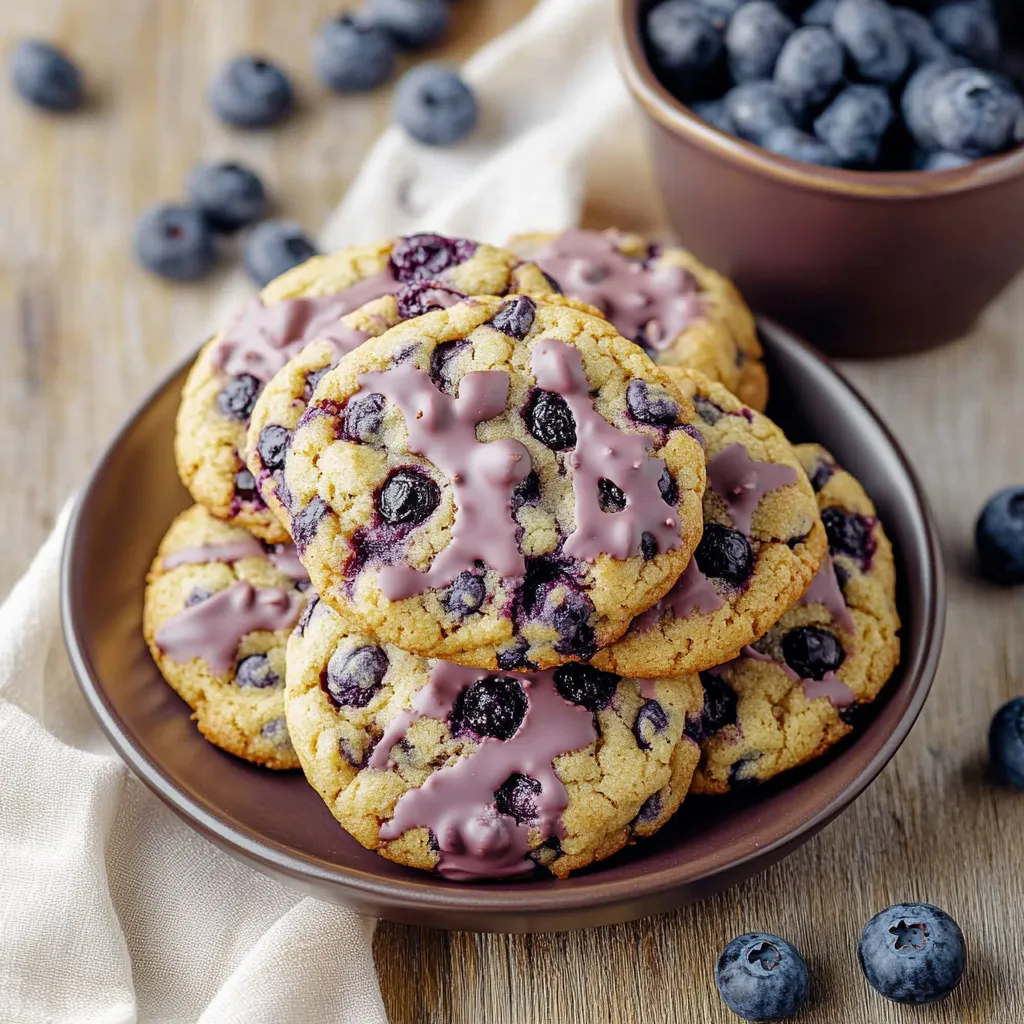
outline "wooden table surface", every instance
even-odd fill
[[[977,582],[971,570],[971,531],[976,509],[992,490],[1024,479],[1021,407],[1024,400],[1024,278],[987,313],[971,337],[923,357],[848,367],[916,461],[941,529],[949,577],[949,616],[945,654],[931,700],[906,745],[876,783],[839,821],[770,872],[701,905],[627,925],[571,934],[510,937],[446,933],[382,924],[375,945],[386,1005],[394,1023],[617,1022],[684,1024],[734,1020],[715,993],[711,972],[717,952],[738,932],[772,930],[796,942],[811,964],[814,996],[801,1021],[859,1024],[912,1021],[1014,1024],[1024,1020],[1024,798],[993,789],[984,782],[984,741],[989,716],[1002,701],[1024,691],[1024,592],[1002,592]],[[118,423],[176,355],[196,345],[229,269],[201,285],[172,286],[148,277],[132,263],[129,230],[138,211],[153,200],[178,196],[189,167],[200,158],[235,156],[262,171],[280,211],[315,229],[340,196],[387,116],[387,93],[359,100],[331,96],[313,79],[306,54],[312,28],[340,5],[324,0],[287,3],[264,0],[38,0],[0,5],[0,53],[24,33],[60,38],[80,57],[97,100],[88,114],[62,120],[35,115],[0,88],[0,483],[4,545],[0,560],[0,595],[17,577]],[[962,989],[940,1006],[913,1011],[891,1006],[867,990],[854,950],[862,922],[888,903],[918,899],[939,903],[957,918],[968,938],[972,963]],[[207,81],[224,58],[244,49],[264,50],[292,69],[302,100],[299,116],[274,133],[238,134],[217,125],[203,101]],[[614,166],[598,177],[587,218],[596,223],[655,229],[661,221],[637,136],[617,147],[636,167],[626,180]],[[462,58],[529,9],[533,0],[463,0],[445,57]]]

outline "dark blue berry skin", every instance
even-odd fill
[[[380,647],[368,645],[349,650],[337,650],[331,657],[321,676],[321,685],[331,702],[338,707],[365,707],[379,690],[389,667],[387,655]]]
[[[777,128],[796,126],[796,119],[777,85],[768,81],[758,81],[737,85],[725,96],[726,110],[737,134],[748,141],[759,143]]]
[[[281,683],[281,679],[274,671],[266,655],[251,655],[241,660],[236,667],[235,680],[236,684],[244,688],[257,688],[262,689],[276,686]]]
[[[715,981],[722,999],[731,1010],[745,1020],[758,1021],[784,1020],[794,1017],[808,999],[809,977],[807,966],[800,953],[786,941],[766,933],[748,933],[731,941],[720,956],[715,969]]]
[[[732,17],[748,0],[696,0],[697,4],[710,18],[714,27],[720,31],[724,31]]]
[[[452,17],[446,0],[370,0],[365,12],[371,22],[388,32],[399,47],[412,50],[427,48],[440,42],[448,30]]]
[[[783,656],[787,664],[803,679],[822,680],[825,675],[838,669],[845,660],[846,654],[842,644],[832,632],[817,626],[805,626],[790,630],[784,637],[781,645]]]
[[[928,123],[938,148],[972,157],[981,157],[1001,152],[1012,145],[1024,110],[1020,97],[1008,90],[985,71],[968,68],[953,69],[935,81],[928,92]]]
[[[647,34],[653,62],[673,88],[688,88],[717,61],[723,50],[722,30],[716,27],[710,13],[696,0],[669,0],[653,8],[647,18]]]
[[[291,434],[286,428],[275,424],[269,424],[260,431],[257,448],[262,462],[265,469],[270,472],[283,469],[285,460],[291,440]]]
[[[438,485],[429,477],[419,471],[399,469],[391,474],[378,493],[376,500],[377,509],[382,518],[391,525],[422,523],[436,509],[440,502],[441,495]]]
[[[79,70],[64,53],[52,45],[42,40],[28,39],[19,42],[13,49],[9,58],[9,73],[13,87],[25,101],[37,107],[54,112],[70,112],[79,108],[83,100],[83,92]]]
[[[975,0],[967,2],[951,2],[937,7],[931,14],[932,25],[938,38],[952,50],[978,65],[987,66],[995,63],[999,56],[1001,44],[999,26],[991,9]]]
[[[525,423],[531,435],[553,451],[568,450],[574,448],[577,440],[575,422],[572,412],[562,395],[552,392],[537,390],[528,403],[524,412]]]
[[[847,50],[858,71],[864,79],[889,85],[900,79],[908,68],[910,60],[910,51],[906,41],[899,30],[891,8],[884,0],[840,0],[833,17],[833,31]]]
[[[916,170],[935,171],[942,171],[962,168],[973,162],[970,158],[946,151],[936,151],[930,152],[920,151],[916,154],[914,166]]]
[[[248,274],[262,288],[283,273],[317,255],[318,251],[296,222],[272,219],[262,222],[254,227],[246,238],[243,247],[243,263]]]
[[[858,947],[859,959],[867,981],[880,994],[895,1002],[908,1005],[932,1003],[945,998],[959,983],[966,965],[966,947],[962,931],[953,919],[939,908],[926,904],[896,904],[879,913],[865,925]]]
[[[261,180],[252,170],[234,162],[198,164],[192,171],[187,182],[187,191],[192,202],[202,213],[208,224],[214,231],[227,233],[259,220],[265,215],[267,207],[266,194]]]
[[[831,27],[836,7],[838,6],[839,0],[817,0],[802,14],[802,21],[804,25]]]
[[[586,664],[569,663],[558,667],[554,671],[554,679],[556,690],[563,699],[583,707],[592,712],[600,711],[610,704],[620,680],[618,675],[602,671]]]
[[[733,586],[741,586],[749,579],[754,567],[755,557],[748,538],[740,532],[719,524],[707,523],[702,538],[694,553],[694,559],[704,576],[720,579]]]
[[[977,521],[975,531],[975,543],[981,571],[985,577],[995,582],[1005,584],[1016,584],[1024,582],[1024,487],[1018,486],[1004,489],[993,496],[986,504]]]
[[[626,398],[628,410],[635,420],[652,426],[671,427],[676,423],[679,415],[679,405],[662,390],[654,387],[641,380],[632,380],[628,386]]]
[[[484,580],[479,576],[467,571],[459,574],[445,593],[442,602],[445,609],[448,613],[459,619],[464,619],[467,615],[479,611],[486,597],[486,588]]]
[[[394,73],[396,58],[394,38],[384,28],[365,19],[342,15],[321,24],[314,37],[311,48],[312,63],[316,74],[326,86],[339,93],[370,91],[385,83]]]
[[[895,115],[887,91],[879,86],[851,85],[842,91],[815,121],[814,126],[817,136],[839,155],[844,164],[855,167],[871,167],[877,164],[883,137]]]
[[[798,128],[792,127],[785,127],[772,130],[762,141],[764,148],[779,155],[802,162],[827,167],[839,167],[842,163],[840,157],[824,142]]]
[[[492,327],[517,340],[523,340],[532,328],[535,317],[536,305],[534,301],[526,296],[519,296],[504,303],[490,323]]]
[[[460,693],[447,720],[454,736],[472,735],[478,738],[491,737],[507,741],[519,730],[530,705],[520,681],[505,677],[492,676],[477,681]]]
[[[694,103],[691,108],[694,113],[720,130],[729,134],[735,134],[735,130],[727,111],[724,98]]]
[[[991,723],[989,734],[989,749],[991,773],[994,781],[1024,791],[1024,698],[1016,698],[1003,706],[996,714]]]
[[[136,223],[134,233],[134,249],[139,262],[154,274],[174,280],[193,280],[206,274],[215,262],[215,250],[213,236],[201,212],[196,207],[173,204],[160,204],[145,211]]]
[[[478,106],[472,90],[455,70],[435,64],[425,64],[413,68],[404,74],[396,88],[394,103],[394,115],[397,122],[416,140],[426,145],[443,146],[455,144],[471,134],[478,122]]]
[[[790,20],[776,5],[765,0],[754,0],[741,7],[731,19],[725,35],[726,50],[730,69],[736,82],[741,83],[771,78],[777,59],[786,41],[796,28]]]
[[[791,107],[798,112],[818,107],[827,101],[843,81],[845,56],[843,49],[834,36],[826,27],[801,27],[789,37],[780,54],[775,69],[774,80]]]
[[[956,60],[950,59],[929,62],[920,66],[910,77],[903,92],[900,103],[904,122],[910,134],[916,143],[925,150],[933,150],[939,148],[931,125],[931,91],[936,82],[951,70],[959,66]]]
[[[893,7],[893,14],[899,31],[909,47],[912,63],[916,66],[932,61],[945,59],[950,56],[950,51],[938,37],[928,19],[918,12],[906,7]]]
[[[263,386],[261,381],[249,374],[243,374],[229,380],[216,399],[219,411],[227,417],[244,423],[248,421]]]
[[[230,125],[242,128],[263,128],[276,124],[291,112],[294,104],[293,90],[289,79],[283,71],[267,59],[255,56],[243,56],[230,61],[217,75],[210,87],[209,100],[214,111],[221,120]]]
[[[540,781],[519,773],[513,773],[495,793],[495,805],[498,812],[513,817],[519,824],[534,820],[537,816],[536,799],[542,788]]]

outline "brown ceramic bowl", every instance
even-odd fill
[[[560,930],[627,920],[697,900],[764,869],[815,834],[868,786],[901,745],[923,705],[939,659],[945,610],[943,571],[937,538],[920,487],[897,444],[857,393],[813,350],[777,326],[761,324],[772,376],[775,414],[795,439],[820,439],[863,482],[877,504],[896,550],[903,643],[902,663],[865,730],[813,766],[787,775],[746,797],[692,799],[657,837],[565,881],[461,885],[393,864],[364,849],[342,831],[299,772],[275,773],[239,761],[202,740],[185,705],[162,681],[140,635],[144,577],[162,534],[189,500],[175,473],[172,451],[174,416],[187,366],[179,366],[137,410],[100,460],[72,518],[64,556],[62,604],[67,645],[84,693],[115,748],[140,778],[196,829],[244,861],[314,895],[374,915],[420,925],[487,931]]]
[[[633,95],[647,116],[654,169],[672,222],[683,244],[714,268],[733,278],[753,308],[784,322],[833,355],[875,357],[918,351],[965,335],[983,309],[1024,267],[1024,147],[952,171],[888,173],[857,172],[820,168],[781,157],[718,130],[688,110],[659,83],[646,57],[639,22],[655,0],[619,0],[618,33],[620,64]]]

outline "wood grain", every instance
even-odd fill
[[[384,924],[377,930],[376,953],[386,1003],[394,1024],[504,1024],[508,1022],[699,1024],[736,1020],[722,1006],[711,982],[714,957],[731,936],[753,928],[774,930],[798,943],[811,964],[814,997],[801,1021],[858,1024],[920,1021],[1011,1024],[1024,1020],[1024,932],[1019,921],[1024,889],[1024,801],[984,783],[984,740],[988,719],[1000,702],[1024,691],[1024,595],[979,584],[970,568],[973,516],[984,496],[1006,483],[1024,481],[1020,410],[1024,394],[1024,286],[1023,279],[990,309],[971,337],[938,352],[902,360],[847,367],[913,456],[941,527],[951,586],[947,642],[933,696],[907,744],[873,787],[834,825],[767,874],[696,907],[623,926],[557,936],[484,936],[442,933]],[[176,355],[196,345],[231,265],[202,286],[174,287],[150,279],[134,266],[129,248],[132,219],[148,202],[179,195],[187,169],[200,157],[237,156],[263,172],[280,211],[314,228],[337,201],[387,115],[387,94],[353,100],[330,96],[312,78],[306,54],[312,27],[340,5],[322,0],[286,4],[269,0],[38,0],[0,6],[0,52],[25,33],[61,38],[86,67],[94,101],[88,113],[68,120],[38,116],[0,90],[0,453],[4,550],[0,560],[0,594],[16,579],[119,421]],[[969,938],[972,962],[964,986],[944,1005],[913,1011],[888,1005],[868,990],[856,965],[855,944],[862,923],[884,904],[926,898],[954,913]],[[292,70],[303,103],[296,119],[273,133],[241,134],[222,129],[207,112],[202,94],[220,61],[244,48],[267,52]],[[658,230],[662,220],[637,137],[621,140],[593,182],[588,221]],[[530,7],[531,0],[463,0],[445,57],[463,57]]]

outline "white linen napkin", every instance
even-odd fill
[[[68,518],[67,508],[30,568],[0,609],[0,1019],[7,1024],[121,1024],[125,1022],[376,1024],[387,1021],[370,951],[374,921],[301,895],[244,866],[190,830],[132,776],[104,740],[75,684],[60,635],[58,584],[60,555]],[[501,243],[517,230],[565,228],[577,222],[585,189],[587,164],[596,142],[614,132],[630,106],[610,55],[611,0],[542,0],[529,16],[474,57],[464,70],[482,102],[483,123],[471,142],[451,150],[431,150],[411,142],[395,127],[385,132],[320,238],[325,250],[423,228]],[[225,296],[233,304],[242,286],[237,281]]]

